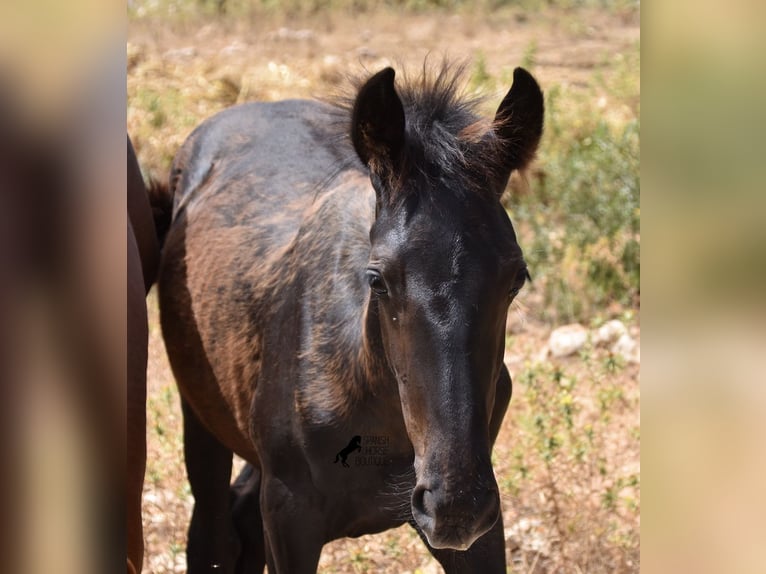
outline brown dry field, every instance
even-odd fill
[[[437,62],[443,57],[475,64],[482,59],[489,77],[503,79],[480,86],[482,92],[498,103],[509,87],[512,69],[529,58],[532,62],[531,68],[543,89],[556,85],[585,92],[597,91],[590,96],[601,99],[603,112],[618,121],[635,114],[624,102],[612,101],[609,93],[598,93],[598,79],[618,71],[624,55],[634,50],[640,37],[638,13],[634,12],[558,11],[527,13],[520,12],[478,13],[397,14],[389,11],[360,14],[356,16],[320,13],[310,18],[288,19],[285,15],[220,21],[186,20],[171,22],[130,19],[128,38],[128,133],[132,136],[142,168],[158,176],[163,175],[175,151],[198,123],[222,108],[247,101],[330,96],[344,92],[347,76],[380,69],[388,65],[417,74],[427,58]]]
[[[373,71],[391,63],[417,72],[426,56],[483,59],[490,78],[510,78],[510,71],[532,53],[533,70],[542,86],[563,85],[592,94],[598,74],[609,74],[617,55],[634,48],[639,38],[638,14],[631,12],[538,12],[529,15],[512,10],[498,14],[462,13],[399,16],[391,12],[344,16],[321,14],[297,20],[278,17],[219,21],[181,20],[170,23],[131,18],[128,37],[128,128],[144,170],[162,178],[176,149],[198,122],[229,105],[246,101],[333,94],[343,87],[346,72]],[[639,364],[615,362],[605,348],[593,346],[585,353],[555,360],[541,355],[553,326],[539,320],[540,297],[525,289],[509,315],[506,361],[515,380],[514,395],[493,455],[502,497],[509,572],[639,572],[640,486],[626,478],[640,474]],[[143,507],[146,544],[145,573],[185,572],[185,532],[193,503],[183,467],[181,414],[177,394],[161,338],[156,297],[149,295],[150,337],[148,376],[148,458]],[[521,373],[531,369],[555,377],[540,376],[540,385],[576,381],[577,429],[597,429],[596,452],[586,461],[562,456],[551,460],[532,452],[521,464],[517,446],[534,444],[530,427],[540,403],[517,382]],[[336,541],[325,546],[318,571],[325,573],[428,573],[441,571],[413,531],[406,526],[380,535]],[[640,340],[637,310],[614,308],[605,314],[623,318],[634,338]],[[633,112],[623,105],[609,105],[609,94],[593,94],[608,101],[603,110],[617,121]],[[496,102],[509,87],[497,83],[482,86]],[[607,388],[618,393],[606,416],[600,409]],[[605,504],[605,491],[617,496],[618,504]],[[557,390],[546,389],[539,396],[558,397]]]

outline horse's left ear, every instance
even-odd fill
[[[351,138],[357,154],[364,164],[379,176],[387,176],[398,166],[405,138],[405,116],[403,106],[394,86],[395,71],[389,67],[372,76],[360,89],[353,107],[351,131]]]
[[[538,84],[531,74],[521,67],[517,67],[514,71],[512,86],[500,105],[497,111],[494,122],[495,132],[501,139],[501,163],[506,169],[509,176],[512,170],[524,169],[535,155],[543,131],[544,113],[544,105],[543,94]]]

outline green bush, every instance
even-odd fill
[[[640,476],[637,466],[625,463],[639,451],[638,420],[630,414],[638,410],[638,395],[622,375],[626,365],[611,355],[604,360],[587,346],[578,363],[560,366],[550,363],[528,363],[515,379],[514,391],[516,404],[513,449],[509,457],[509,468],[500,486],[509,497],[515,510],[532,518],[541,516],[552,529],[547,535],[557,543],[549,558],[567,568],[560,570],[553,565],[548,571],[597,572],[633,572],[638,561],[639,542],[637,526],[640,514]],[[535,500],[534,512],[529,511],[530,499]],[[609,448],[614,443],[621,444],[621,450]]]
[[[528,193],[509,193],[509,207],[520,230],[521,241],[536,286],[543,294],[543,316],[552,321],[579,321],[592,315],[594,310],[614,305],[631,306],[638,304],[640,271],[640,178],[639,119],[631,119],[621,122],[607,120],[594,94],[576,96],[554,87],[546,93],[546,133],[541,144],[537,170],[531,179]]]

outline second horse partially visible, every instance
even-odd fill
[[[379,532],[409,521],[447,572],[505,572],[503,526],[490,453],[511,396],[511,379],[503,361],[507,310],[529,275],[514,230],[500,199],[512,171],[524,168],[534,155],[543,127],[543,96],[534,78],[520,67],[492,122],[475,114],[475,103],[459,96],[459,75],[445,67],[433,76],[397,86],[391,67],[369,77],[347,109],[306,101],[249,104],[223,111],[198,127],[180,150],[173,163],[174,214],[164,250],[159,286],[163,332],[184,408],[186,466],[195,502],[188,543],[188,572],[233,572],[235,567],[294,574],[315,572],[323,544],[336,538]],[[256,532],[236,566],[240,546],[229,491],[233,451],[252,463],[238,487],[249,493],[233,510],[239,525],[242,507]],[[361,446],[377,444],[376,456],[366,456],[347,468],[332,462],[339,450],[357,435]]]

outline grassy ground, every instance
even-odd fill
[[[624,321],[635,339],[640,339],[639,311],[639,41],[638,14],[632,2],[601,8],[599,2],[522,3],[452,2],[449,9],[434,9],[431,2],[390,3],[393,7],[377,7],[374,2],[355,2],[362,12],[341,1],[326,3],[333,11],[317,10],[318,3],[291,3],[278,9],[264,1],[254,9],[230,1],[226,17],[215,16],[215,3],[134,2],[130,8],[128,51],[128,129],[146,174],[164,178],[175,150],[202,119],[230,105],[250,100],[324,96],[343,89],[346,74],[393,64],[416,72],[428,54],[471,59],[467,89],[491,95],[488,115],[509,87],[513,67],[520,64],[531,68],[546,92],[546,132],[536,165],[524,179],[514,179],[506,200],[535,279],[532,287],[523,291],[509,316],[506,360],[515,382],[514,397],[493,455],[505,516],[508,569],[513,572],[638,572],[639,566],[640,484],[639,367],[591,343],[571,358],[555,359],[542,355],[552,327],[575,320],[591,328],[615,317]],[[185,572],[184,543],[191,502],[183,467],[180,409],[159,331],[155,297],[150,295],[149,455],[144,502],[148,572]],[[439,570],[414,533],[406,528],[326,545],[320,565],[320,572],[430,572]]]

